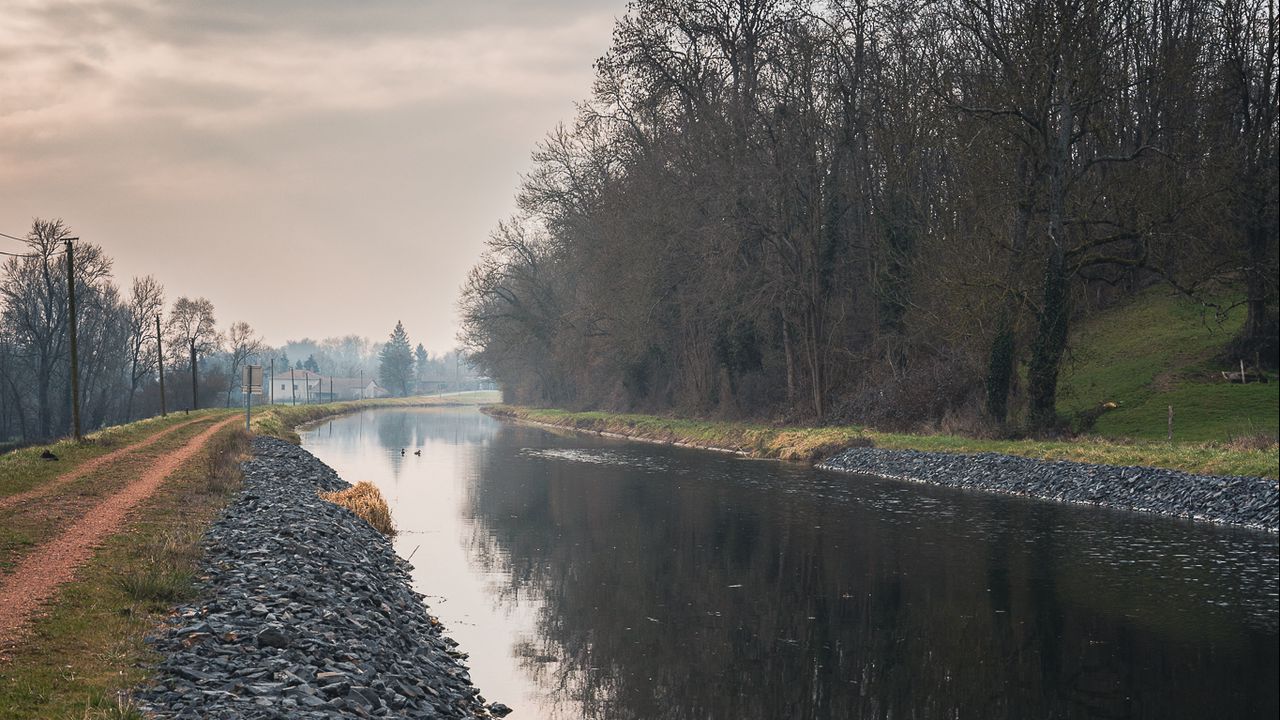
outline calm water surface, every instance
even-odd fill
[[[1278,702],[1277,537],[1157,518],[861,478],[707,452],[544,431],[500,422],[469,408],[375,410],[335,420],[304,434],[304,445],[349,481],[370,480],[383,489],[401,531],[395,547],[416,566],[416,585],[469,658],[473,678],[485,696],[516,708],[513,720],[557,719],[1054,718],[1276,718]]]

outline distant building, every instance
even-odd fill
[[[327,400],[342,401],[387,397],[391,394],[372,379],[350,378],[333,377],[324,379],[320,390],[321,396]]]
[[[268,384],[274,394],[274,403],[285,404],[298,403],[315,403],[387,397],[391,394],[372,379],[332,377],[304,370],[294,370],[278,371]]]
[[[312,393],[319,393],[322,375],[305,370],[295,370],[279,370],[269,381],[268,395],[278,404],[317,402],[318,400],[312,397]]]

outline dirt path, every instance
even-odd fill
[[[41,485],[0,499],[0,511],[15,507],[32,499],[46,495],[61,486],[85,476],[123,456],[154,444],[160,440],[178,430],[209,419],[202,417],[165,428],[138,442],[93,458]]]
[[[163,456],[140,477],[90,510],[61,535],[28,553],[12,574],[0,581],[0,658],[15,646],[21,634],[41,604],[54,597],[62,585],[71,580],[77,567],[91,558],[97,545],[119,529],[127,514],[156,491],[166,478],[203,448],[212,435],[240,419],[233,416],[215,424],[199,433],[181,447]],[[135,449],[156,440],[155,435],[146,441],[122,450]]]

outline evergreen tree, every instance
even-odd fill
[[[303,365],[304,369],[315,373],[319,373],[319,366],[313,355],[309,355],[306,361]]]
[[[407,334],[399,320],[388,341],[379,354],[379,380],[384,387],[404,397],[408,395],[413,379],[414,356]]]
[[[420,381],[424,381],[429,368],[429,354],[423,345],[419,343],[414,352],[416,363],[415,362],[416,378]]]

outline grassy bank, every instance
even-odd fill
[[[1158,440],[1166,438],[1169,406],[1174,408],[1174,439],[1181,441],[1204,442],[1249,437],[1275,437],[1280,427],[1280,382],[1252,383],[1245,385],[1224,382],[1220,372],[1239,368],[1235,359],[1221,360],[1226,344],[1244,323],[1245,308],[1237,307],[1219,321],[1202,307],[1159,286],[1146,291],[1119,306],[1085,319],[1072,332],[1069,355],[1059,385],[1060,411],[1079,422],[1110,402],[1117,406],[1100,414],[1086,430],[1101,437]]]
[[[254,433],[274,437],[295,443],[301,441],[294,429],[320,420],[366,409],[468,405],[475,405],[494,401],[500,396],[495,392],[484,391],[434,396],[419,396],[404,398],[388,398],[305,405],[269,405],[254,409],[251,427]]]
[[[175,604],[192,596],[205,531],[231,498],[241,481],[240,464],[248,449],[249,436],[240,424],[218,434],[206,449],[176,471],[96,553],[34,623],[22,644],[0,660],[0,718],[19,720],[63,718],[143,718],[121,693],[145,681],[156,659],[144,640]],[[69,439],[0,456],[0,498],[38,488],[89,461],[170,428],[190,422],[147,447],[115,459],[82,478],[52,488],[37,502],[0,511],[0,576],[11,571],[15,562],[65,529],[87,510],[137,477],[156,458],[183,445],[211,423],[244,410],[215,409],[146,420],[102,430],[77,443]],[[439,406],[493,402],[495,392],[294,406],[277,405],[253,410],[253,431],[297,442],[295,426],[367,408]],[[38,456],[47,447],[61,458],[56,462],[41,461]]]
[[[84,462],[137,442],[163,429],[202,418],[225,417],[229,411],[221,409],[210,409],[188,413],[176,412],[164,417],[155,417],[102,429],[86,435],[80,443],[70,438],[63,438],[47,444],[30,446],[0,455],[0,498],[29,490],[65,473]],[[47,449],[59,457],[57,462],[41,461],[40,454]]]
[[[1199,442],[1122,441],[1094,438],[1069,441],[987,440],[948,435],[913,435],[881,432],[858,426],[810,427],[776,427],[746,423],[695,420],[644,415],[568,411],[499,405],[484,409],[492,415],[579,430],[605,432],[641,439],[740,452],[755,457],[814,462],[849,446],[870,445],[881,448],[964,453],[995,452],[1046,460],[1068,460],[1093,463],[1160,467],[1196,473],[1280,477],[1280,463],[1275,446],[1260,449],[1223,443]]]
[[[175,472],[159,490],[132,514],[125,527],[108,539],[31,628],[30,635],[0,665],[0,717],[13,719],[92,718],[143,718],[119,693],[147,679],[147,665],[155,660],[145,643],[145,635],[166,617],[172,605],[192,595],[201,550],[200,543],[205,529],[227,502],[240,482],[239,464],[247,448],[248,436],[235,426],[218,434],[207,447]],[[74,498],[83,490],[77,481],[42,499],[42,505],[57,505],[63,494]],[[133,461],[94,474],[99,483],[118,474],[137,474]],[[178,447],[190,437],[182,430],[156,444],[156,452]],[[41,518],[26,514],[23,522],[41,522]],[[57,462],[65,472],[73,465]]]

